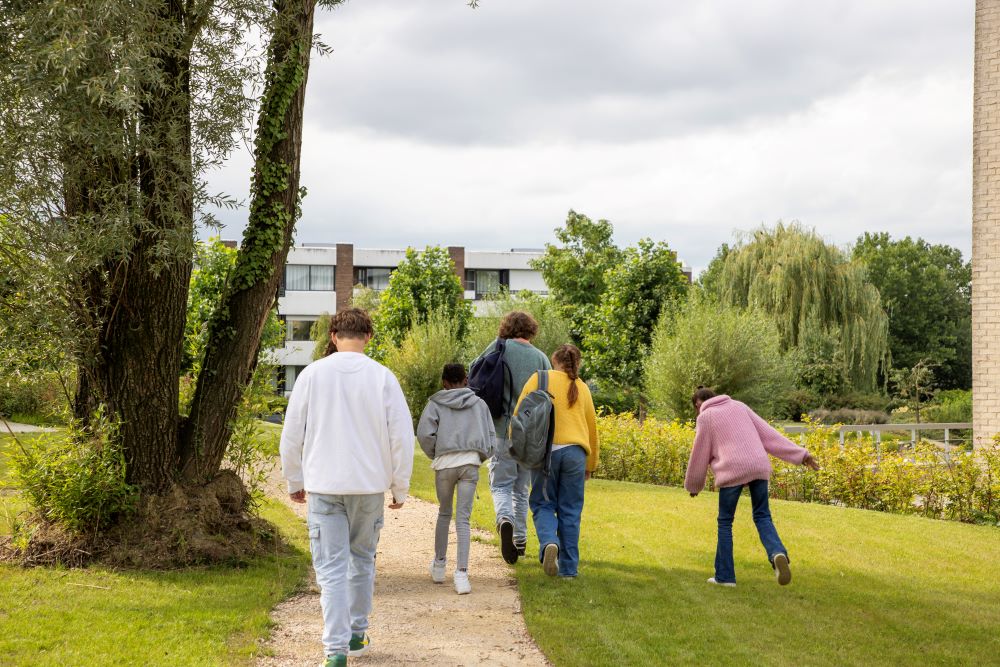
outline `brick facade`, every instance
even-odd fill
[[[335,287],[336,293],[336,311],[340,311],[351,306],[353,299],[354,275],[354,255],[353,244],[337,243],[336,249]]]
[[[464,247],[455,247],[449,246],[448,249],[449,254],[455,266],[455,271],[464,286],[465,282],[465,251]]]
[[[972,248],[973,304],[973,368],[974,434],[977,444],[987,443],[993,435],[1000,432],[1000,0],[976,0],[973,148],[973,239]]]

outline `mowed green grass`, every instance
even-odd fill
[[[248,665],[270,630],[269,613],[274,606],[304,583],[310,558],[300,519],[275,500],[264,505],[262,515],[275,524],[292,547],[254,560],[244,567],[212,567],[167,571],[115,571],[99,567],[80,569],[48,568],[27,569],[0,564],[0,664],[32,666],[60,665]],[[23,500],[9,489],[0,489],[0,534],[9,533],[8,518],[25,506]],[[11,444],[0,441],[0,448]]]
[[[793,580],[788,587],[778,587],[756,535],[746,494],[741,500],[734,532],[738,586],[734,589],[711,586],[705,580],[713,574],[717,496],[708,492],[693,500],[681,489],[605,481],[588,482],[582,528],[580,578],[571,581],[545,577],[537,561],[537,541],[530,537],[528,558],[516,566],[527,627],[542,649],[557,666],[714,664],[755,665],[932,665],[1000,664],[1000,529],[794,502],[772,501],[772,515],[792,560]],[[433,473],[425,456],[417,454],[413,480],[413,494],[433,501]],[[473,519],[480,528],[492,528],[493,514],[484,465]]]

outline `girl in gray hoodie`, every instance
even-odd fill
[[[430,566],[432,580],[436,583],[444,583],[449,530],[452,516],[452,503],[457,488],[457,505],[455,515],[457,542],[457,564],[454,574],[454,586],[459,595],[472,592],[467,570],[470,544],[470,520],[481,464],[495,454],[496,438],[494,424],[487,405],[468,388],[465,366],[458,364],[448,364],[442,371],[442,389],[431,397],[420,418],[417,430],[417,437],[422,449],[432,460],[432,467],[435,471],[436,492],[440,505],[435,536],[435,557]]]

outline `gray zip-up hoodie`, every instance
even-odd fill
[[[464,451],[477,451],[482,461],[494,456],[496,445],[496,434],[488,406],[470,388],[460,388],[440,391],[432,395],[419,420],[417,431],[417,438],[423,450],[431,459],[448,453]]]

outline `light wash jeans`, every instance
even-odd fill
[[[318,584],[321,589],[321,604],[324,620],[323,643],[326,655],[347,654],[352,634],[362,634],[367,630],[374,589],[376,547],[383,522],[384,494],[340,495],[310,494],[308,496],[308,525],[312,558]]]
[[[456,467],[437,470],[435,475],[436,493],[440,504],[435,533],[435,558],[439,561],[446,561],[450,525],[453,514],[452,505],[457,487],[457,500],[454,513],[457,539],[457,570],[467,570],[471,536],[470,521],[479,475],[479,465],[464,465]]]
[[[529,507],[528,498],[531,480],[531,471],[522,467],[508,453],[510,440],[497,437],[497,453],[488,463],[491,491],[498,527],[503,519],[511,521],[513,525],[513,539],[516,545],[524,545],[527,538],[527,519]]]
[[[543,477],[541,470],[534,470],[530,498],[533,520],[540,546],[539,559],[543,558],[545,545],[555,544],[559,547],[558,556],[558,573],[562,576],[578,576],[580,525],[584,503],[585,477],[587,453],[582,447],[574,445],[553,451],[551,457],[550,470],[547,477]]]

